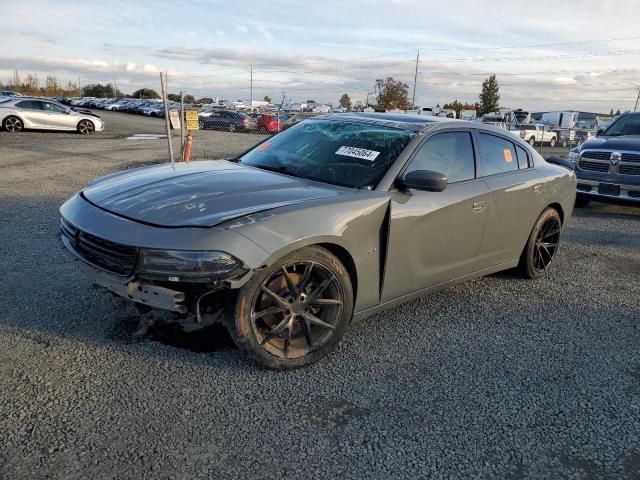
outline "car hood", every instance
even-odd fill
[[[85,199],[99,208],[129,219],[158,226],[171,227],[207,227],[216,225],[225,221],[266,210],[313,200],[351,194],[353,190],[309,181],[222,160],[187,163],[166,164],[142,168],[116,173],[93,182],[81,193]]]
[[[583,143],[580,150],[590,149],[625,150],[640,151],[640,136],[630,136],[619,136],[611,137],[601,136],[590,139]]]

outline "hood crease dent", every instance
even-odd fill
[[[230,220],[263,211],[309,201],[351,194],[353,190],[288,176],[222,160],[177,164],[174,169],[168,164],[150,166],[117,173],[98,180],[83,190],[82,195],[84,199],[99,208],[124,218],[158,227],[211,227]]]

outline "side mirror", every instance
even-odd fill
[[[604,129],[600,128],[599,128],[596,133],[596,137],[597,136],[603,135],[602,134],[604,131]]]
[[[438,172],[427,170],[416,170],[408,173],[401,178],[398,179],[396,183],[402,188],[409,188],[419,190],[437,192],[441,192],[446,188],[448,179],[446,175]]]

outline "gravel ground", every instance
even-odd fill
[[[75,478],[309,478],[640,479],[640,209],[596,204],[576,212],[569,222],[555,267],[540,281],[526,281],[505,273],[469,282],[351,325],[341,347],[325,361],[291,373],[266,371],[247,363],[222,331],[213,331],[196,339],[177,334],[170,338],[133,340],[130,334],[137,321],[133,307],[92,287],[68,262],[57,237],[59,204],[93,177],[113,170],[163,159],[165,141],[126,141],[128,134],[162,132],[159,120],[104,113],[109,130],[91,137],[60,133],[0,134],[0,258],[5,290],[0,301],[0,479]],[[196,157],[218,157],[243,150],[260,137],[199,131],[195,138]]]

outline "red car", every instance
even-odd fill
[[[257,122],[258,130],[267,132],[272,133],[276,133],[283,130],[282,122],[290,117],[285,114],[261,114],[257,116]]]

